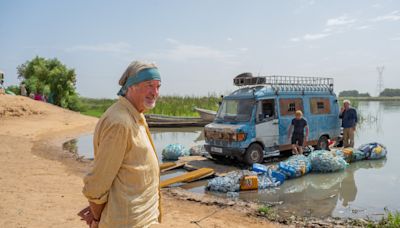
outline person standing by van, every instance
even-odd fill
[[[303,154],[303,147],[307,142],[308,138],[309,130],[307,122],[303,117],[303,112],[299,110],[295,112],[295,117],[292,121],[288,131],[288,141],[290,138],[291,133],[292,135],[291,139],[292,149],[292,153],[295,154]],[[305,137],[304,134],[304,129],[306,132]]]
[[[341,109],[339,116],[342,120],[343,134],[343,145],[345,148],[348,147],[354,147],[354,134],[358,120],[357,116],[357,112],[354,108],[350,106],[351,102],[348,100],[344,100],[343,102],[343,106]]]

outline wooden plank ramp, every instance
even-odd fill
[[[161,181],[160,185],[162,188],[176,183],[185,182],[190,182],[198,180],[203,178],[208,177],[214,174],[214,170],[210,168],[201,168],[196,170],[195,170],[176,177],[171,178],[166,180]]]
[[[184,166],[185,166],[186,163],[182,162],[167,162],[160,164],[160,171],[163,172],[178,168],[180,168]]]

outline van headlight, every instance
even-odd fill
[[[237,141],[244,141],[246,138],[246,133],[242,132],[237,132],[239,133],[234,133],[232,136],[232,140]]]

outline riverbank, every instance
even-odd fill
[[[91,166],[91,161],[79,161],[71,154],[62,150],[61,143],[80,134],[93,132],[97,119],[59,108],[55,106],[18,96],[1,95],[0,100],[0,158],[0,192],[0,202],[0,227],[86,227],[76,214],[81,209],[87,205],[87,201],[81,193],[82,185],[82,178]],[[281,227],[278,223],[273,223],[263,218],[250,216],[252,208],[227,207],[212,203],[203,204],[175,196],[163,190],[163,202],[164,222],[156,227],[211,227]]]

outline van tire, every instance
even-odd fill
[[[316,147],[317,150],[329,150],[329,148],[328,137],[326,136],[321,136],[318,141]]]
[[[259,163],[263,162],[263,150],[261,146],[259,144],[255,143],[248,148],[247,149],[244,155],[243,160],[247,165],[251,165],[255,163]]]

